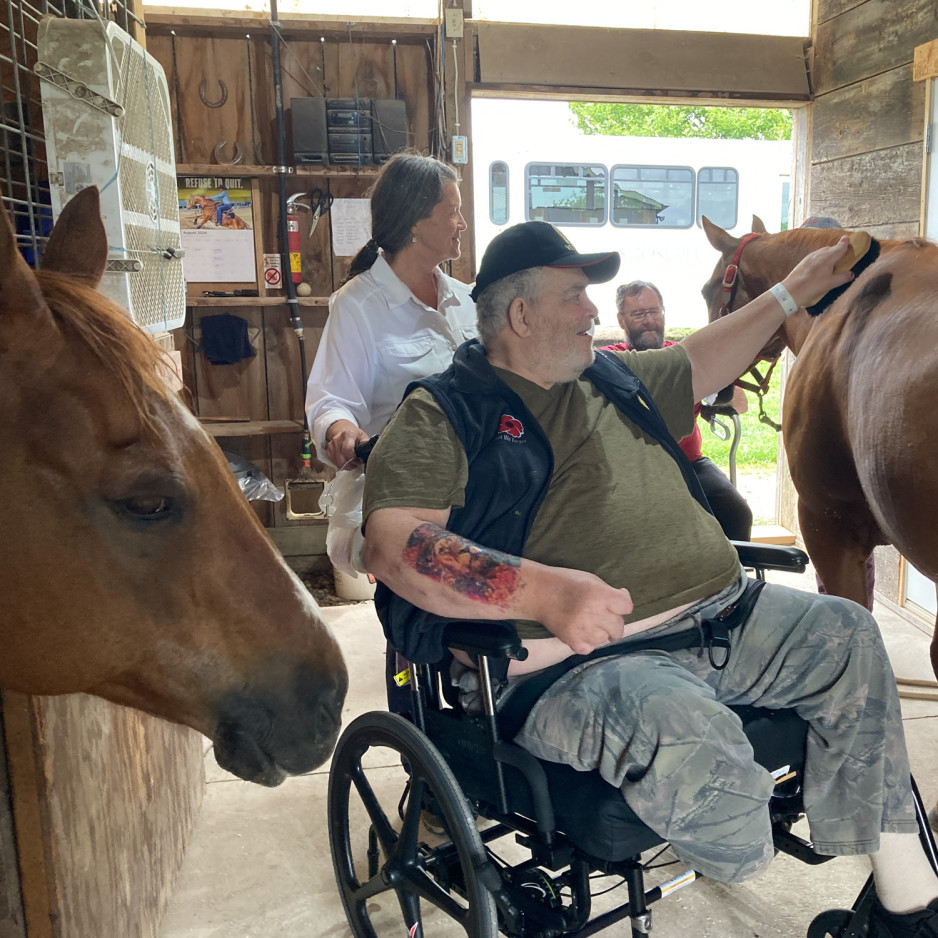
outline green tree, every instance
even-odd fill
[[[569,106],[579,129],[588,134],[658,137],[778,140],[786,140],[791,138],[791,111],[775,109],[707,107],[701,106],[571,102]]]

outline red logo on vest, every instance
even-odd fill
[[[524,433],[524,428],[520,421],[516,418],[508,414],[503,414],[500,421],[498,432],[507,434],[516,439],[520,438]]]

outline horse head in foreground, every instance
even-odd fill
[[[874,242],[858,233],[850,239],[855,280],[811,309],[792,313],[762,353],[768,359],[788,346],[797,357],[786,384],[783,433],[791,476],[798,495],[799,522],[806,547],[827,591],[870,606],[865,565],[875,545],[892,544],[930,580],[938,582],[938,472],[938,301],[938,246],[922,238]],[[738,239],[703,218],[708,240],[722,255],[704,292],[712,320],[735,310],[780,281],[812,250],[836,243],[845,232],[839,229],[796,229],[770,235],[755,217],[753,234]],[[932,643],[932,664],[938,675],[938,631]]]
[[[96,189],[85,189],[66,205],[49,241],[41,271],[33,273],[20,256],[4,212],[0,221],[0,472],[0,687],[31,694],[91,693],[197,729],[212,739],[218,764],[242,778],[270,786],[322,764],[330,755],[339,731],[348,678],[341,652],[308,592],[281,559],[241,491],[221,451],[164,384],[162,354],[157,345],[95,288],[106,266],[107,243]]]

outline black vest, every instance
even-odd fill
[[[452,510],[446,529],[493,549],[520,557],[537,513],[547,492],[553,469],[553,453],[545,434],[519,396],[497,377],[479,340],[470,340],[458,348],[452,365],[445,372],[411,383],[404,395],[421,386],[433,394],[466,451],[469,469],[464,507]],[[709,507],[693,468],[668,430],[647,389],[618,357],[601,351],[583,375],[628,419],[658,442],[675,459],[693,496],[709,512]],[[376,609],[390,643],[412,662],[438,662],[445,652],[442,634],[449,619],[416,608],[379,582],[375,593]],[[494,620],[492,628],[512,629],[507,622]]]

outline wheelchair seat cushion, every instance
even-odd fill
[[[565,765],[543,761],[558,826],[578,849],[592,857],[613,862],[635,856],[662,843],[662,838],[646,826],[633,812],[618,789],[604,780],[597,771],[582,772]],[[756,761],[773,772],[787,766],[800,774],[803,767],[807,725],[792,710],[770,710],[752,707],[733,707],[743,722],[745,732],[753,746]]]

